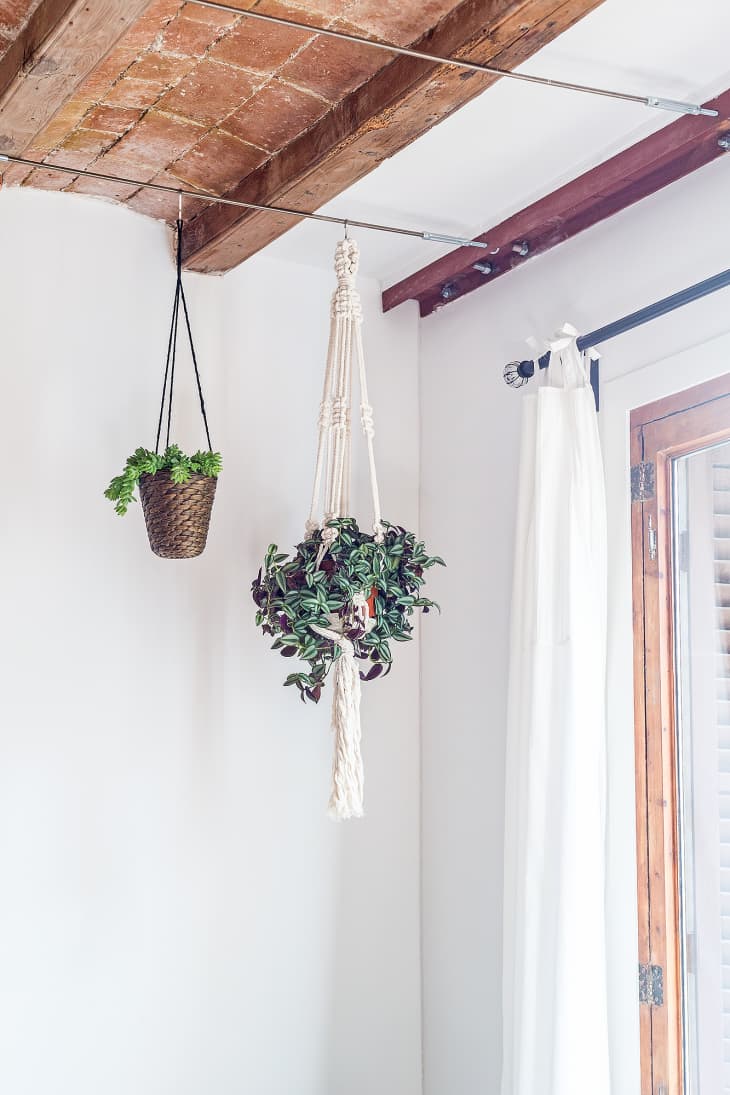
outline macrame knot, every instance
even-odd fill
[[[337,397],[332,401],[331,424],[334,431],[343,433],[347,432],[350,422],[350,409],[348,401],[346,397]]]
[[[335,645],[339,647],[341,654],[349,658],[354,658],[355,652],[354,643],[342,635],[338,635],[335,641]]]
[[[333,514],[325,515],[325,525],[321,531],[321,542],[316,561],[316,566],[318,567],[334,542],[338,538],[339,532],[337,528],[328,526],[326,522],[332,519]]]
[[[328,430],[332,421],[332,400],[327,400],[320,403],[319,426],[319,430]]]
[[[361,406],[361,423],[363,432],[368,439],[373,439],[375,435],[375,431],[373,413],[373,409],[370,404],[364,403]]]
[[[330,640],[339,650],[339,656],[335,659],[332,716],[332,728],[335,738],[332,777],[332,788],[328,812],[331,818],[338,820],[363,816],[363,767],[361,753],[361,735],[360,712],[361,686],[354,645],[338,631],[313,625],[312,631]]]
[[[310,519],[306,521],[305,528],[305,539],[311,539],[318,530],[319,529],[319,525],[317,521]]]
[[[373,526],[374,538],[375,542],[379,544],[383,544],[385,537],[385,528],[380,521],[376,521]]]
[[[335,253],[335,271],[338,282],[353,281],[357,274],[359,263],[359,247],[354,239],[347,238],[338,242]]]
[[[362,323],[362,310],[360,296],[352,284],[341,283],[333,294],[331,310],[331,315],[336,318],[340,316],[353,319],[358,323]]]

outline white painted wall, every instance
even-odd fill
[[[521,396],[506,388],[500,375],[507,360],[527,355],[524,338],[549,334],[566,319],[587,331],[728,267],[730,227],[726,216],[730,161],[726,158],[619,215],[423,322],[421,332],[421,529],[428,542],[448,559],[449,570],[433,575],[434,596],[447,608],[439,626],[424,633],[422,652],[424,1095],[499,1091],[501,1045],[500,1012],[503,779],[508,630]],[[638,1094],[632,662],[627,426],[629,409],[730,370],[730,306],[726,291],[604,346],[601,424],[605,447],[610,542],[608,926],[612,1085],[616,1095]],[[575,990],[590,994],[590,981]]]
[[[225,279],[187,281],[214,441],[225,455],[208,548],[198,560],[166,563],[151,555],[139,509],[119,520],[101,492],[133,447],[153,441],[173,284],[168,242],[162,227],[112,206],[66,195],[2,191],[0,209],[4,485],[1,585],[3,627],[0,643],[0,1089],[4,1095],[240,1095],[419,1095],[420,1084],[418,644],[400,650],[397,671],[365,692],[366,822],[335,826],[325,816],[331,751],[327,704],[305,709],[281,683],[287,667],[255,630],[248,586],[270,538],[290,547],[302,532],[310,482],[332,275],[258,259]],[[414,525],[418,519],[417,325],[415,311],[381,318],[375,285],[365,283],[370,359],[386,515]],[[180,443],[200,442],[189,368],[180,370]]]
[[[4,440],[13,465],[6,476],[3,539],[0,729],[0,1087],[5,1095],[192,1095],[260,1090],[263,1095],[418,1095],[420,1090],[418,646],[399,648],[397,672],[365,692],[368,821],[336,828],[324,816],[331,748],[326,708],[303,708],[280,684],[285,668],[254,629],[247,585],[270,538],[288,546],[300,535],[309,490],[331,274],[260,258],[223,279],[188,279],[215,444],[226,456],[208,547],[200,560],[164,563],[149,552],[139,511],[117,520],[100,492],[134,445],[152,439],[172,285],[168,245],[163,229],[124,210],[64,194],[0,193],[0,302],[3,318]],[[723,211],[730,163],[722,161],[421,324],[421,531],[450,565],[430,586],[447,611],[422,628],[424,1054],[426,1095],[497,1091],[500,1062],[500,981],[503,779],[506,658],[520,398],[501,383],[502,364],[522,352],[524,336],[549,332],[566,318],[587,330],[726,266],[730,229]],[[629,408],[730,368],[728,301],[719,295],[609,345],[604,360],[603,411],[611,535],[609,938],[614,1091],[637,1093],[634,842],[626,423]],[[418,324],[413,307],[379,317],[376,284],[365,281],[369,358],[386,516],[418,525]],[[199,442],[191,387],[181,392],[182,442]]]

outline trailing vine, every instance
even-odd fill
[[[308,671],[290,673],[283,684],[296,687],[302,700],[319,701],[328,672],[341,651],[331,640],[317,634],[312,627],[340,630],[353,644],[356,657],[366,663],[360,671],[361,680],[370,681],[390,671],[392,661],[390,641],[407,641],[413,637],[412,615],[417,608],[427,613],[438,604],[420,594],[428,568],[445,563],[439,556],[429,556],[423,543],[402,527],[382,522],[385,532],[383,543],[376,543],[373,535],[362,532],[352,517],[328,521],[328,527],[337,529],[337,536],[325,551],[321,530],[299,544],[292,556],[279,552],[275,544],[270,545],[262,567],[252,585],[252,595],[257,608],[256,623],[273,640],[272,648],[288,659],[297,656],[309,665]],[[353,598],[362,593],[369,600],[371,621],[366,629],[353,609]]]

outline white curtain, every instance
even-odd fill
[[[504,1042],[502,1095],[609,1095],[605,944],[605,701],[606,619],[606,527],[604,481],[594,397],[588,380],[588,362],[577,352],[574,329],[566,327],[551,344],[552,359],[538,392],[525,397],[512,614],[506,785],[504,948]]]

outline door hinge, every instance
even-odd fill
[[[663,981],[663,968],[655,965],[639,964],[639,1003],[651,1006],[660,1006],[664,1004]]]
[[[630,468],[631,486],[631,503],[637,502],[642,503],[655,498],[655,465],[651,462],[640,462]]]
[[[652,516],[650,512],[647,522],[647,538],[649,559],[652,561],[656,560],[657,554],[657,532],[654,526]]]

